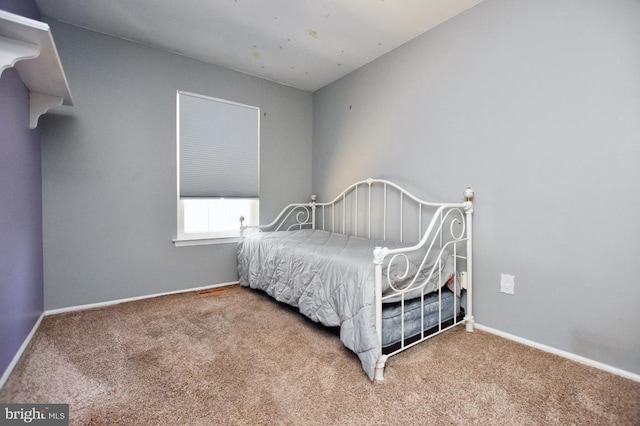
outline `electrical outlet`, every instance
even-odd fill
[[[468,289],[467,272],[463,271],[464,272],[460,272],[460,278],[461,288],[464,289]]]
[[[515,293],[515,276],[506,274],[501,274],[501,289],[500,291],[504,293],[514,295]]]

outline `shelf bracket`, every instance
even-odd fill
[[[30,119],[29,128],[34,130],[37,126],[39,117],[47,112],[51,107],[63,105],[63,97],[59,96],[49,95],[37,92],[30,92]]]
[[[38,45],[0,36],[0,76],[5,69],[14,67],[16,63],[22,60],[37,58],[40,54],[40,48]]]
[[[39,117],[55,106],[64,105],[73,105],[67,81],[49,26],[45,23],[0,10],[0,77],[5,69],[14,67],[30,94],[30,105],[29,128],[33,130],[37,126]]]

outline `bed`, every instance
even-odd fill
[[[468,187],[464,193],[466,199],[458,203],[435,203],[423,201],[392,182],[380,179],[367,179],[351,185],[331,201],[320,203],[314,195],[310,202],[287,205],[272,223],[255,227],[245,226],[241,217],[241,241],[238,248],[238,272],[240,285],[263,291],[279,301],[295,307],[305,316],[328,327],[339,327],[340,339],[345,346],[357,354],[368,377],[373,380],[382,380],[388,358],[457,325],[465,323],[467,331],[473,331],[474,323],[472,312],[472,190]]]

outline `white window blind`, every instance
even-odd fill
[[[254,198],[259,197],[259,108],[185,92],[178,92],[179,193],[179,198],[194,197],[207,197]]]

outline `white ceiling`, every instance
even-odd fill
[[[42,15],[67,23],[141,43],[308,91],[314,91],[334,81],[478,3],[483,0],[35,0]]]

